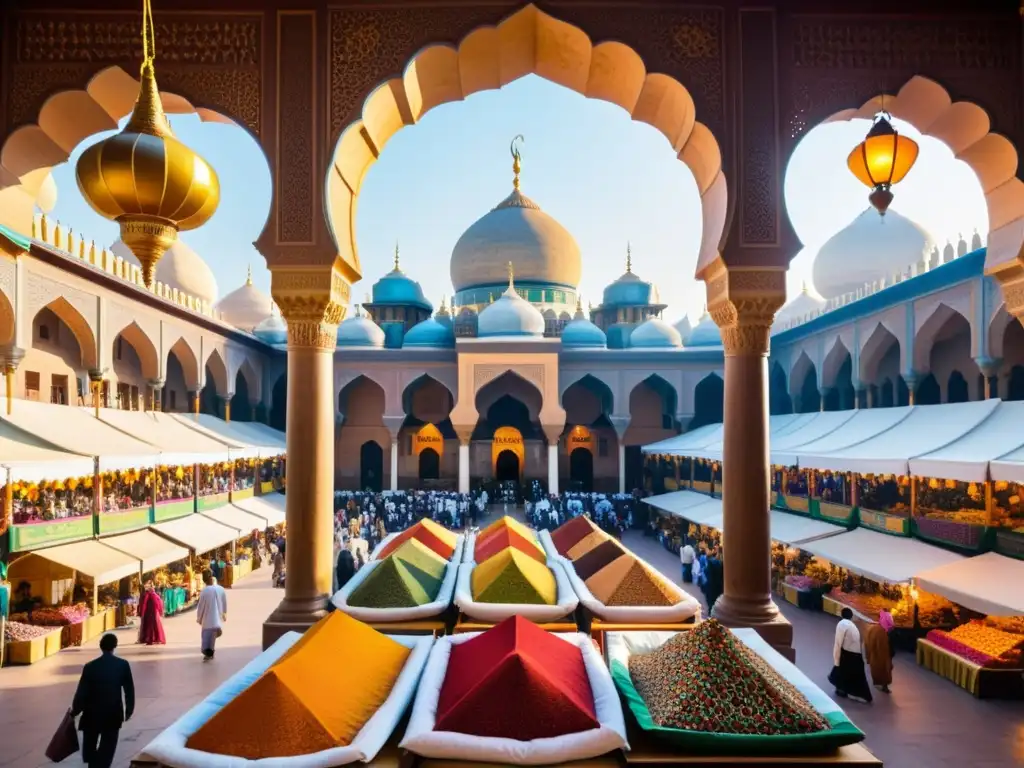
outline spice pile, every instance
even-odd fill
[[[3,642],[9,642],[28,641],[55,631],[54,627],[32,625],[17,621],[9,621],[5,623]]]
[[[477,541],[484,539],[499,531],[508,529],[514,531],[523,537],[536,542],[537,539],[536,534],[532,529],[508,515],[501,517],[478,532],[477,537]]]
[[[600,530],[588,517],[578,516],[567,521],[552,532],[551,537],[553,544],[560,555],[567,556],[572,547],[593,532],[600,532]]]
[[[988,625],[982,621],[972,621],[947,632],[940,630],[932,630],[927,635],[927,640],[967,660],[988,668],[1017,668],[1024,665],[1022,654],[1024,647],[1024,635],[1005,631]]]
[[[515,548],[506,548],[483,562],[476,565],[472,571],[471,586],[474,601],[483,603],[556,605],[557,601],[557,587],[554,575],[547,566]]]
[[[445,560],[450,560],[454,553],[457,542],[457,535],[429,519],[424,518],[392,539],[382,550],[377,559],[382,559],[393,553],[408,540],[415,539],[428,547]]]
[[[672,591],[664,579],[643,561],[628,553],[621,553],[620,556],[585,580],[585,584],[597,600],[608,606],[623,607],[629,606],[650,607],[672,606],[681,600],[680,596]]]
[[[513,548],[525,554],[542,563],[546,563],[546,556],[543,550],[533,537],[528,538],[511,527],[503,527],[485,536],[477,536],[474,551],[474,560],[479,563],[485,561],[505,548]]]
[[[624,554],[626,550],[616,540],[609,538],[573,562],[574,568],[579,578],[585,581]]]
[[[599,728],[590,682],[580,648],[548,633],[521,617],[513,616],[474,638],[452,646],[445,677],[438,699],[435,730],[522,741],[559,736]]]
[[[447,561],[417,539],[409,539],[383,560],[377,562],[369,576],[354,590],[349,599],[349,604],[359,607],[386,608],[408,608],[428,604],[436,598],[444,577]]]
[[[370,718],[386,700],[410,653],[408,648],[337,610],[310,628],[294,646],[249,687],[229,702],[187,740],[186,747],[204,752],[251,759],[298,756],[349,745]]]
[[[90,610],[84,602],[71,606],[40,607],[33,610],[30,618],[28,613],[16,613],[11,615],[11,620],[46,627],[57,627],[80,623],[90,617]]]
[[[595,529],[571,547],[569,549],[565,556],[571,561],[575,561],[602,544],[608,540],[609,536],[599,529]]]
[[[629,670],[632,681],[657,725],[675,729],[725,734],[774,735],[804,734],[830,730],[829,724],[812,706],[803,695],[760,657],[714,619],[708,619],[692,630],[680,633],[652,652],[629,658]]]

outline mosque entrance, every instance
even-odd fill
[[[382,491],[383,473],[383,450],[377,442],[371,440],[364,443],[360,449],[360,489],[378,492]]]
[[[578,491],[590,492],[593,488],[593,455],[589,448],[577,447],[571,453],[569,459],[570,469],[569,473],[571,488]]]
[[[495,479],[500,483],[509,482],[509,481],[517,483],[520,481],[520,459],[515,451],[508,449],[504,449],[498,454],[495,464]]]
[[[421,450],[419,456],[419,476],[420,480],[434,480],[439,479],[440,473],[440,456],[434,449],[429,447]]]

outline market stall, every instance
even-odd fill
[[[59,639],[40,642],[36,637],[24,647],[8,647],[7,658],[10,663],[33,663],[65,646],[78,645],[116,626],[118,601],[103,587],[140,573],[141,560],[92,538],[33,551],[13,560],[7,576],[16,589],[12,601],[11,622],[55,627]]]
[[[192,514],[150,526],[152,530],[192,551],[192,570],[197,580],[208,567],[218,580],[222,579],[227,565],[232,560],[231,551],[234,543],[248,531],[243,531],[238,528],[212,519],[204,514]],[[192,583],[189,587],[194,591],[198,591],[199,585]]]
[[[196,509],[195,480],[195,466],[191,464],[182,465],[162,464],[155,469],[155,480],[156,484],[153,522],[157,523],[194,513]]]
[[[228,443],[237,449],[240,445],[254,452],[244,454],[248,459],[256,455],[259,459],[259,485],[261,493],[270,493],[282,487],[283,467],[283,460],[286,450],[286,437],[284,433],[258,422],[225,421],[209,414],[190,415],[176,414],[174,418],[187,427],[211,437]],[[241,456],[233,450],[232,456]]]
[[[188,568],[189,550],[147,529],[101,538],[100,542],[138,559],[141,564],[140,579],[132,578],[130,586],[131,596],[121,598],[125,617],[136,615],[141,588],[151,579],[164,604],[164,615],[173,615],[189,604],[192,596],[187,592],[191,579]]]
[[[285,497],[280,494],[273,493],[263,496],[258,496],[232,502],[232,506],[261,517],[267,521],[267,526],[274,528],[284,525],[286,519],[285,504]]]
[[[262,559],[259,554],[259,544],[266,530],[270,525],[269,519],[230,504],[200,514],[226,526],[236,529],[241,535],[231,543],[230,554],[223,574],[220,580],[221,585],[228,588],[262,564]]]
[[[1024,487],[1024,447],[1020,447],[1003,455],[989,465],[990,477],[994,483],[993,524],[995,531],[995,548],[997,552],[1016,558],[1024,559],[1024,506],[1022,502]],[[1019,426],[1020,422],[1016,421],[1011,426]]]

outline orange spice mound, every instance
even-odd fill
[[[595,529],[569,549],[566,556],[570,561],[575,561],[609,539],[608,535],[599,529]]]
[[[501,517],[478,532],[477,536],[478,540],[503,529],[510,529],[515,531],[525,538],[536,540],[536,534],[532,529],[510,516],[506,515]]]
[[[504,528],[495,531],[484,538],[477,537],[474,549],[474,558],[477,563],[483,562],[504,549],[509,548],[514,548],[526,554],[540,562],[545,564],[547,557],[538,544],[532,540],[524,537],[513,528]]]
[[[228,703],[187,740],[186,747],[200,751],[250,759],[297,756],[348,745],[387,698],[410,653],[408,648],[341,612],[335,611],[309,629],[294,646],[249,687]]]
[[[376,559],[383,559],[392,553],[410,539],[415,539],[429,548],[446,560],[450,560],[454,554],[457,541],[457,535],[428,519],[423,519],[393,538],[381,551]]]
[[[584,581],[597,600],[608,606],[622,607],[629,606],[667,606],[676,604],[680,598],[670,590],[666,582],[643,562],[631,554],[625,553]]]
[[[587,517],[581,516],[570,519],[551,533],[551,539],[558,553],[565,556],[572,547],[592,532],[599,530],[595,524]]]

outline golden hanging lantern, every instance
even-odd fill
[[[870,203],[883,217],[893,199],[891,186],[901,181],[915,164],[919,151],[917,142],[898,133],[891,124],[891,118],[886,112],[880,112],[864,140],[855,147],[848,156],[847,165],[855,177],[872,190],[868,198]]]
[[[143,57],[138,98],[128,122],[122,131],[87,148],[78,159],[76,177],[82,195],[97,213],[119,223],[121,239],[142,264],[144,283],[151,289],[154,281],[156,264],[177,238],[179,232],[194,229],[207,222],[216,210],[220,199],[219,180],[213,168],[201,157],[174,137],[161,103],[154,70],[154,30],[150,0],[143,0]]]

